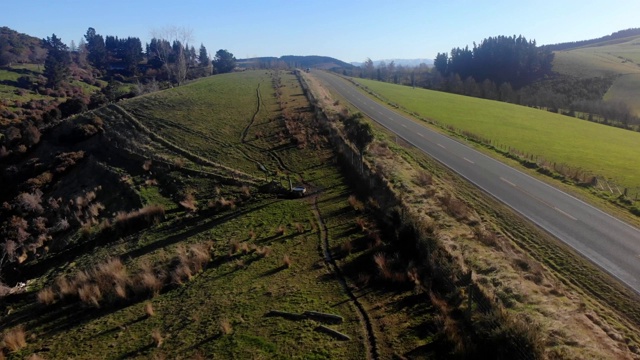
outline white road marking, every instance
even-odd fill
[[[556,207],[553,207],[554,209],[567,217],[575,221],[577,221],[577,218],[574,217],[567,213]]]
[[[406,128],[408,127],[404,124],[400,124],[402,125],[402,127]]]
[[[516,187],[516,185],[508,180],[502,177],[500,177],[501,180],[514,187]]]
[[[444,146],[438,143],[437,145],[442,148],[445,149],[446,149]]]
[[[464,160],[472,164],[475,164],[472,160],[468,159],[465,157],[463,157]]]
[[[420,137],[424,137],[424,135],[422,133],[418,132],[417,133]]]

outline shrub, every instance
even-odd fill
[[[22,209],[23,211],[37,214],[41,214],[44,210],[41,204],[42,202],[42,197],[43,193],[38,188],[32,193],[20,193],[16,199],[16,201],[19,209]]]
[[[145,314],[149,317],[154,316],[155,313],[154,310],[153,306],[151,302],[146,302],[144,308]]]
[[[419,171],[415,179],[416,184],[420,186],[428,186],[432,184],[433,180],[432,176],[428,173],[425,171]]]
[[[66,277],[65,276],[61,276],[56,279],[55,284],[56,289],[57,287],[58,297],[63,298],[70,295],[76,294],[77,291],[74,285],[76,285]]]
[[[54,303],[55,301],[55,294],[52,288],[50,287],[46,287],[44,288],[38,292],[37,297],[38,302],[45,305],[49,305]]]
[[[99,287],[97,285],[89,283],[84,283],[78,290],[78,294],[81,301],[89,305],[99,308],[100,306],[100,302],[102,299],[102,294]]]
[[[386,255],[384,253],[380,252],[381,253],[376,253],[373,258],[376,265],[381,275],[384,279],[388,279],[392,278],[392,275],[388,267]]]
[[[187,211],[191,213],[195,213],[198,209],[197,206],[197,202],[195,198],[191,192],[189,192],[185,194],[184,198],[180,203]]]
[[[7,331],[4,335],[3,341],[6,347],[9,351],[14,352],[18,351],[26,346],[26,337],[24,328],[22,326],[18,326]]]
[[[151,336],[157,348],[161,347],[161,346],[163,342],[163,338],[161,333],[158,329],[154,329],[151,334]]]
[[[144,269],[135,277],[137,278],[135,282],[136,286],[134,289],[137,293],[148,293],[154,296],[160,293],[164,285],[162,279],[157,276],[152,269]]]
[[[118,232],[125,232],[137,230],[146,226],[159,223],[160,221],[164,219],[165,211],[163,207],[159,205],[149,205],[138,210],[127,213],[119,212],[115,217],[113,225]]]
[[[285,268],[290,268],[292,265],[292,261],[288,255],[284,255],[283,258],[283,264]]]
[[[267,257],[271,254],[272,250],[270,247],[266,246],[262,247],[260,247],[255,249],[256,254],[261,257]]]
[[[348,201],[351,207],[356,211],[363,211],[364,209],[364,204],[360,201],[353,195],[350,195],[348,199]]]
[[[220,319],[220,330],[223,335],[227,335],[231,334],[233,330],[232,327],[231,323],[227,318],[224,318]]]

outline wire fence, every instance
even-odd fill
[[[388,209],[398,207],[402,209],[402,222],[407,226],[415,226],[412,231],[415,235],[414,241],[420,249],[422,262],[426,269],[430,283],[437,283],[437,287],[451,296],[463,299],[460,307],[466,315],[465,321],[473,326],[474,322],[483,322],[482,326],[490,328],[489,333],[496,333],[501,332],[510,342],[511,346],[506,345],[510,358],[516,359],[537,359],[536,352],[531,350],[532,344],[527,340],[527,336],[519,329],[512,327],[513,317],[506,312],[501,300],[492,294],[475,281],[472,273],[463,271],[459,264],[449,256],[432,234],[428,234],[421,230],[420,218],[416,216],[405,206],[390,182],[386,180],[374,166],[360,156],[359,152],[340,134],[336,126],[332,126],[335,120],[320,108],[308,86],[302,77],[298,75],[301,85],[311,104],[316,105],[316,116],[319,121],[326,124],[325,128],[328,138],[335,148],[341,162],[352,170],[352,176],[356,177],[359,183],[369,188],[371,194],[382,209]],[[424,301],[430,301],[427,296]]]

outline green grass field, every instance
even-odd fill
[[[291,145],[288,138],[278,135],[285,132],[270,73],[256,71],[210,77],[178,88],[145,96],[119,103],[142,123],[183,148],[229,166],[259,174],[254,161],[258,158],[268,166],[284,165],[294,182],[303,181],[314,190],[314,198],[284,199],[249,188],[251,194],[235,208],[217,211],[208,208],[207,202],[223,196],[231,200],[244,190],[235,185],[224,185],[193,173],[186,175],[178,168],[164,173],[162,184],[145,183],[157,171],[152,164],[150,173],[141,173],[142,161],[138,157],[133,164],[108,163],[123,175],[131,172],[129,180],[145,203],[161,203],[167,211],[167,218],[159,224],[123,237],[100,241],[78,253],[67,253],[58,266],[48,269],[31,281],[27,293],[7,305],[12,315],[3,319],[6,328],[24,325],[28,337],[26,347],[8,354],[10,359],[23,358],[35,353],[46,358],[96,359],[101,358],[189,358],[360,359],[366,357],[366,334],[352,302],[339,281],[324,263],[320,245],[326,228],[328,250],[335,252],[345,243],[363,238],[356,221],[368,216],[355,210],[348,200],[352,190],[337,168],[331,147],[309,144],[305,147]],[[36,293],[44,286],[51,286],[60,275],[70,276],[112,257],[121,258],[130,275],[146,263],[167,268],[167,277],[178,253],[199,244],[207,244],[212,257],[206,266],[181,284],[172,283],[155,296],[132,296],[124,300],[102,303],[99,309],[76,300],[62,301],[47,306],[36,303]],[[405,308],[398,307],[413,291],[395,291],[387,297],[384,288],[368,292],[367,298],[374,302],[383,301],[400,318],[408,318],[416,327],[434,316],[427,301]],[[350,341],[339,341],[317,329],[322,322],[310,319],[292,319],[266,315],[271,309],[291,312],[318,311],[341,315],[345,322],[328,326],[351,337]],[[289,109],[297,109],[296,119],[311,122],[309,106],[294,75],[282,74],[282,102]],[[379,344],[381,353],[405,352],[435,340],[436,329],[426,331],[401,328],[394,333],[407,337],[402,343]],[[192,189],[200,211],[189,215],[176,200],[181,189]],[[379,249],[362,247],[355,250],[343,262],[365,259]],[[155,147],[141,140],[141,149],[164,151],[162,146]],[[102,111],[105,123],[114,112]],[[259,255],[256,249],[269,249],[266,256]],[[154,315],[149,315],[147,303],[152,305]]]
[[[277,166],[272,159],[254,146],[269,147],[268,142],[275,139],[276,130],[269,128],[270,124],[278,116],[274,111],[276,107],[270,75],[266,72],[245,72],[234,74],[225,74],[185,86],[143,96],[126,102],[123,106],[153,131],[188,150],[226,165],[260,177],[262,173],[257,167],[256,160],[271,170],[275,170]],[[246,140],[247,146],[242,144],[243,132],[256,114],[251,129],[251,134],[247,133]],[[264,138],[256,139],[255,132],[263,129]]]
[[[579,77],[595,77],[618,76],[604,99],[608,101],[614,100],[623,102],[630,106],[637,116],[640,116],[640,37],[629,37],[629,38],[597,44],[591,46],[561,51],[556,51],[553,66],[554,71]]]
[[[640,153],[640,133],[632,132],[548,112],[506,103],[390,84],[357,78],[357,81],[390,101],[398,104],[410,111],[445,125],[452,125],[458,129],[470,132],[491,140],[501,146],[511,147],[525,153],[540,156],[550,162],[563,163],[575,168],[580,168],[597,175],[613,179],[623,186],[633,188],[640,186],[640,170],[636,166]]]

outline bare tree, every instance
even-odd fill
[[[172,66],[169,62],[169,55],[172,50],[171,47],[160,46],[156,48],[156,54],[158,57],[164,64],[170,78],[174,78],[178,84],[182,84],[186,78],[188,62],[186,58],[185,49],[188,49],[188,44],[193,41],[193,30],[185,27],[167,26],[161,29],[155,29],[151,31],[151,36],[156,39],[163,40],[170,44],[179,43],[180,45],[178,50],[172,55],[175,55],[175,61]]]

